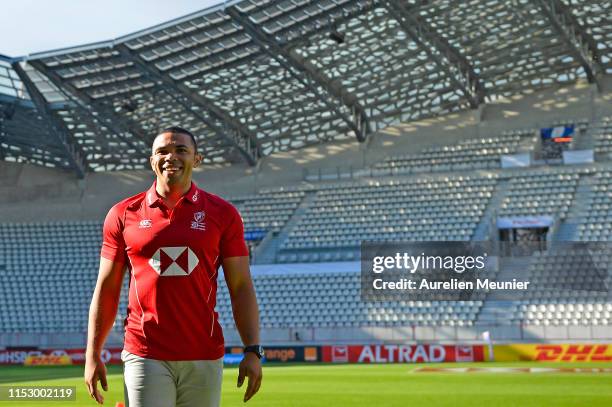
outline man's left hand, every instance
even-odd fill
[[[262,371],[261,362],[257,355],[251,352],[246,352],[239,366],[239,371],[237,387],[241,387],[244,381],[245,377],[248,377],[248,382],[243,401],[246,402],[254,396],[258,391],[260,387],[262,379]]]

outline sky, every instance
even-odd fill
[[[223,3],[223,0],[2,0],[0,4],[0,53],[12,57],[24,56],[33,53],[109,40],[126,35],[211,6]]]

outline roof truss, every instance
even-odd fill
[[[137,53],[120,43],[117,48],[123,57],[131,61],[141,70],[158,83],[161,87],[166,88],[173,99],[191,113],[196,116],[217,133],[220,138],[224,139],[239,151],[249,165],[255,166],[261,154],[256,136],[241,123],[222,110],[216,107],[211,100],[193,91],[183,83],[174,80],[166,76],[152,64],[145,63]]]
[[[471,108],[476,109],[484,100],[485,92],[479,77],[467,59],[445,39],[428,26],[427,22],[423,21],[418,14],[407,9],[403,2],[399,0],[383,0],[382,2],[389,12],[398,22],[409,37],[425,51],[431,60],[444,72],[448,75],[455,87],[461,91],[469,102]]]
[[[37,110],[45,120],[48,125],[50,133],[56,137],[62,147],[71,166],[78,178],[84,178],[87,166],[86,160],[78,144],[74,139],[62,120],[53,113],[44,97],[30,78],[25,72],[18,62],[14,62],[12,66],[26,88]]]
[[[95,124],[99,123],[110,129],[121,138],[131,147],[138,151],[142,151],[144,158],[148,159],[148,155],[142,145],[136,145],[132,139],[126,136],[126,133],[134,134],[143,144],[145,148],[149,146],[146,132],[138,124],[123,116],[115,113],[112,109],[100,102],[88,96],[86,93],[79,90],[51,69],[48,68],[38,60],[31,60],[30,64],[49,79],[52,83],[60,89],[65,89],[72,102],[79,106],[83,112],[92,119]],[[96,115],[92,114],[95,110]]]
[[[240,24],[262,50],[282,66],[297,80],[319,98],[327,107],[341,118],[354,133],[360,142],[364,142],[371,131],[368,116],[365,109],[353,94],[343,88],[341,82],[330,80],[312,64],[294,52],[283,47],[270,35],[266,33],[257,25],[250,20],[247,14],[240,11],[234,6],[225,10],[236,22]],[[343,107],[348,108],[348,113]]]
[[[595,83],[600,86],[597,77],[598,73],[606,71],[601,62],[601,57],[598,51],[596,42],[578,22],[572,14],[569,8],[559,0],[536,0],[544,14],[549,20],[554,28],[569,47],[571,54],[578,60],[582,66],[590,83]]]

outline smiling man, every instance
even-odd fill
[[[224,346],[223,334],[215,311],[218,269],[222,265],[230,294],[236,326],[245,345],[245,356],[239,367],[238,386],[248,377],[244,401],[249,400],[259,389],[262,377],[261,362],[263,351],[259,343],[259,322],[257,302],[250,274],[242,221],[236,209],[226,201],[197,187],[192,181],[192,170],[202,162],[194,135],[181,127],[172,127],[164,130],[154,139],[150,163],[157,178],[149,190],[124,200],[112,207],[105,220],[99,274],[90,309],[85,372],[85,382],[92,397],[102,404],[103,397],[97,386],[97,381],[107,391],[106,369],[100,357],[103,345],[115,319],[124,272],[128,268],[130,277],[124,348],[122,353],[126,396],[130,407],[167,407],[218,406],[220,401]]]

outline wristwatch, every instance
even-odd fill
[[[262,346],[260,345],[252,345],[244,347],[243,352],[244,353],[250,352],[255,353],[258,358],[261,359],[264,357],[264,350]]]

